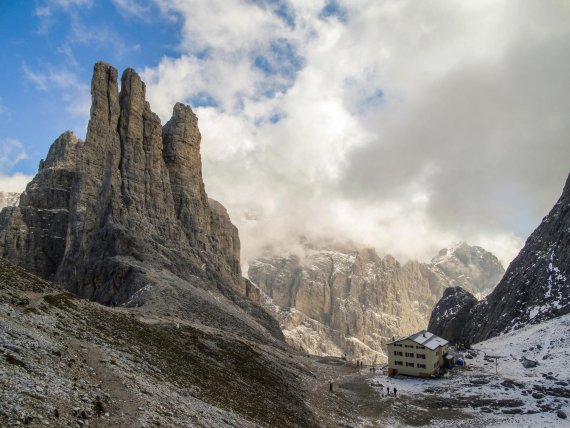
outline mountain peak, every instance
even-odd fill
[[[85,143],[69,132],[63,133],[52,145],[39,171],[21,197],[19,206],[6,209],[0,219],[0,256],[9,260],[44,278],[58,282],[74,293],[107,304],[137,306],[146,304],[170,313],[180,311],[181,316],[194,316],[201,311],[184,309],[189,303],[180,296],[193,294],[192,301],[203,299],[198,289],[214,290],[227,299],[228,308],[236,305],[249,314],[233,325],[252,324],[254,331],[262,324],[276,337],[282,337],[276,323],[257,306],[246,298],[246,284],[241,275],[238,232],[222,205],[209,199],[203,182],[200,149],[201,138],[196,116],[189,106],[177,102],[173,109],[173,116],[164,127],[145,99],[145,85],[134,69],[128,68],[122,73],[120,93],[117,81],[118,71],[108,63],[99,62],[94,65],[91,87],[92,105]]]

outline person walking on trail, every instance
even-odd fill
[[[394,386],[393,390],[394,388],[394,396],[398,395],[397,394],[397,390]]]
[[[391,387],[387,386],[387,394],[389,397],[390,393],[390,388]]]

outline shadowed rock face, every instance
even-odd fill
[[[77,174],[77,161],[79,149],[84,143],[68,131],[62,134],[52,145],[45,160],[40,162],[38,173],[33,181],[28,184],[25,192],[21,194],[19,206],[5,208],[0,215],[0,255],[17,262],[29,270],[45,278],[52,279],[64,255],[68,225],[71,188]]]
[[[462,243],[452,248],[443,250],[429,264],[412,261],[402,264],[390,256],[380,257],[374,250],[307,248],[304,256],[269,257],[250,262],[248,276],[271,300],[267,302],[267,308],[277,308],[276,313],[288,343],[313,354],[342,356],[346,353],[348,357],[369,362],[384,360],[385,343],[395,335],[409,334],[426,328],[432,309],[447,287],[462,285],[468,286],[475,293],[486,293],[499,281],[504,270],[495,256],[481,248]]]
[[[475,343],[530,324],[535,324],[570,312],[570,176],[569,176],[560,199],[527,240],[519,255],[512,261],[503,278],[491,294],[468,310],[469,314],[466,320],[442,318],[437,322],[439,311],[437,307],[432,317],[434,332],[446,330],[454,337],[460,337],[463,342]],[[446,305],[462,311],[466,310],[461,299],[453,300],[453,296],[449,296]]]
[[[471,309],[477,304],[478,300],[470,293],[464,290],[460,287],[450,287],[444,291],[443,297],[439,301],[432,312],[428,326],[428,331],[446,339],[452,344],[458,344],[462,341],[461,332],[456,330],[456,326],[462,326],[466,324]]]
[[[163,310],[173,310],[179,303],[176,294],[186,286],[216,291],[249,313],[255,313],[275,335],[280,336],[277,324],[254,304],[245,298],[246,284],[241,275],[239,259],[240,246],[238,232],[222,205],[208,198],[203,184],[200,151],[200,135],[196,117],[189,106],[175,104],[172,117],[164,127],[145,99],[145,85],[133,69],[124,70],[119,93],[116,68],[101,62],[95,65],[91,87],[92,105],[85,143],[67,131],[54,142],[45,161],[41,161],[38,173],[22,195],[19,206],[5,209],[0,216],[0,255],[32,272],[61,284],[74,293],[107,304],[141,305],[148,301],[161,301]]]

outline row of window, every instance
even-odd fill
[[[415,363],[410,362],[406,362],[405,364],[407,368],[408,367],[414,368],[415,367]],[[418,368],[426,369],[426,365],[424,364],[419,364],[418,362],[417,367]],[[403,362],[401,361],[395,361],[395,365],[398,366],[403,366]]]
[[[400,343],[394,343],[394,346],[397,347],[401,347],[403,346],[407,348],[414,348],[414,345],[403,345]],[[418,349],[425,349],[425,346],[416,345],[415,348]]]
[[[424,354],[415,354],[415,357],[419,359],[426,359],[426,355]],[[405,352],[405,357],[412,358],[414,358],[414,353],[412,352]],[[401,351],[394,351],[394,355],[397,356],[403,356],[403,352]]]

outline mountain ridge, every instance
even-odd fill
[[[313,354],[343,356],[368,362],[383,361],[386,342],[394,335],[409,334],[426,327],[433,307],[446,288],[469,284],[474,292],[483,293],[499,281],[504,271],[497,258],[480,247],[460,243],[449,249],[444,249],[429,263],[410,261],[402,264],[390,255],[382,257],[373,249],[357,249],[352,245],[345,250],[338,246],[333,250],[319,248],[305,241],[306,252],[301,256],[294,255],[262,258],[249,263],[248,277],[259,287],[264,296],[262,303],[279,320],[286,339],[291,345]]]
[[[463,343],[475,343],[519,328],[523,326],[535,324],[570,312],[570,173],[560,197],[554,206],[526,241],[524,247],[509,266],[503,278],[492,293],[480,302],[474,303],[472,299],[466,298],[456,299],[451,295],[438,303],[431,316],[429,327],[436,334],[446,332]],[[459,311],[468,312],[468,316],[460,320],[448,316],[448,311]]]

